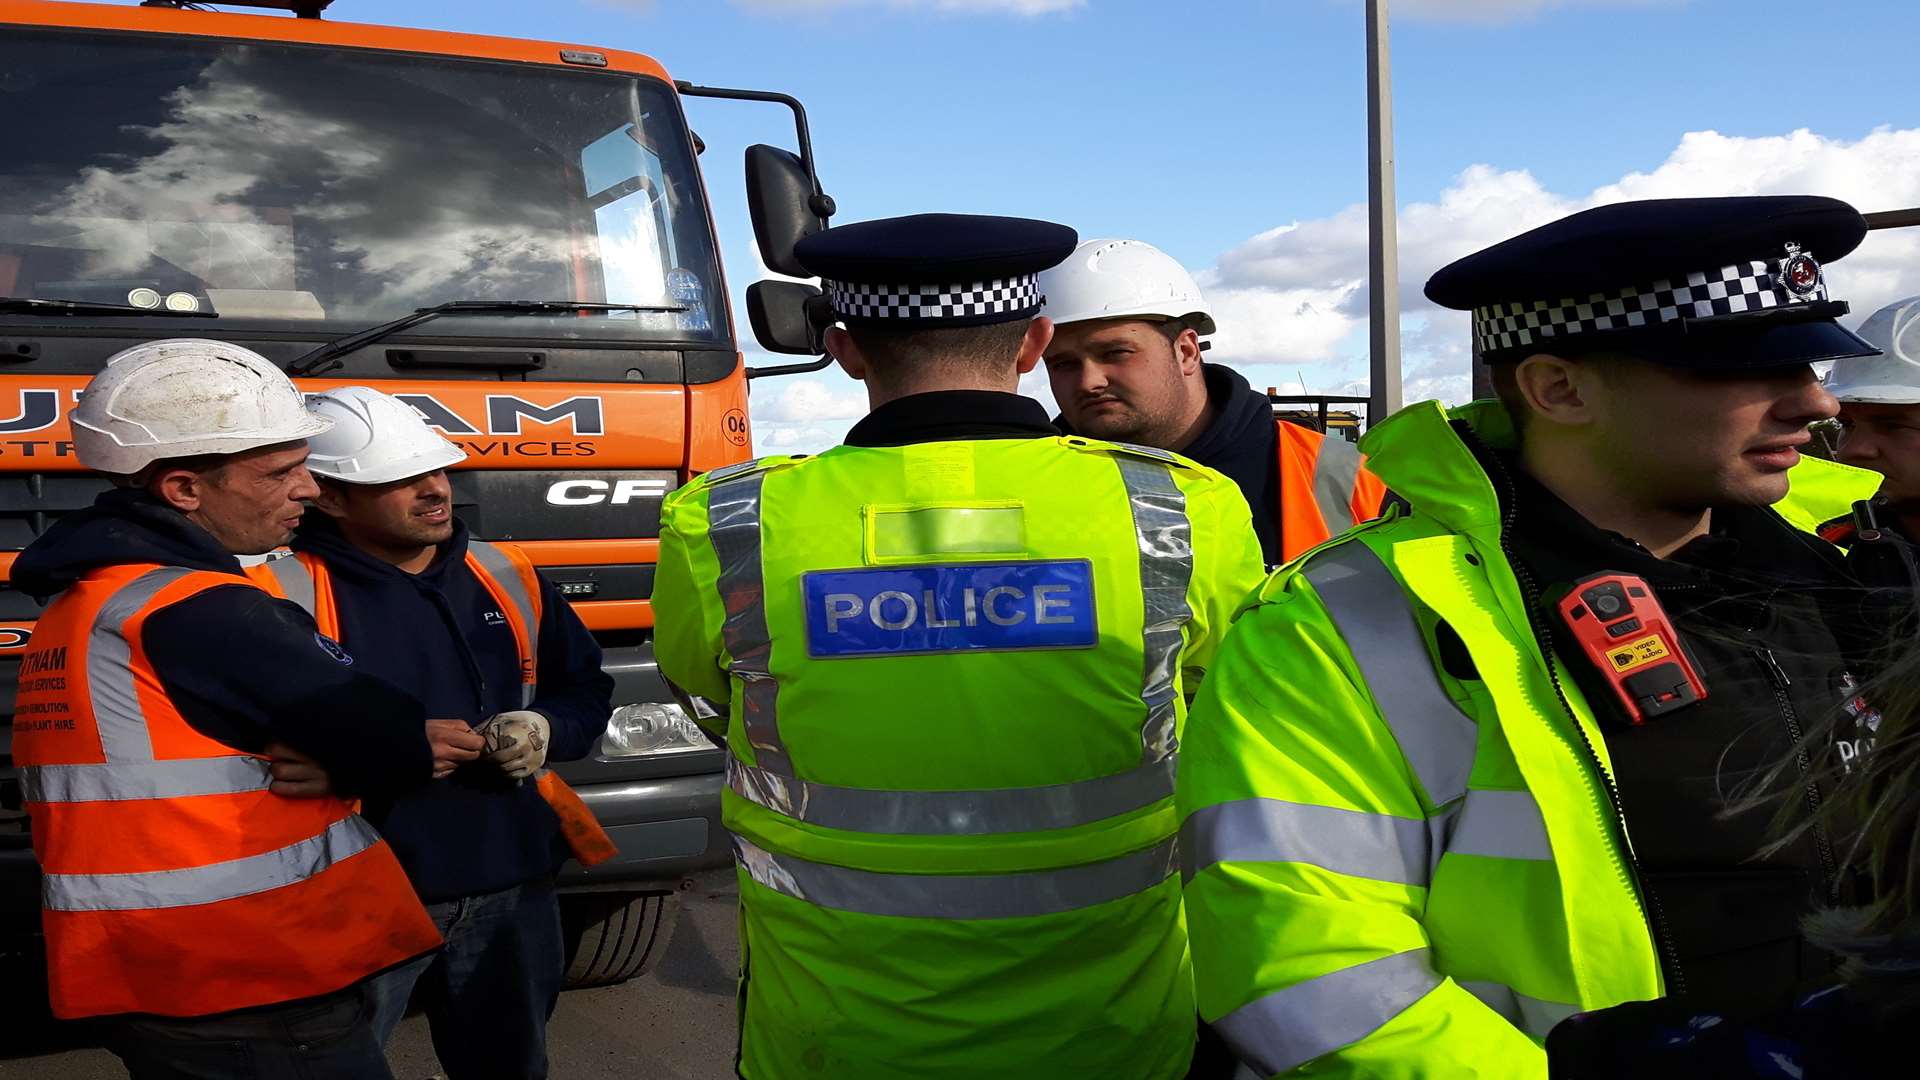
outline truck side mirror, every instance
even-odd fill
[[[749,147],[745,153],[747,198],[753,229],[762,261],[771,270],[790,277],[811,277],[794,256],[794,246],[803,238],[826,227],[825,219],[833,213],[832,199],[816,191],[803,159],[789,151],[761,143]]]
[[[754,335],[763,348],[776,353],[819,356],[824,353],[823,332],[831,316],[824,313],[825,298],[818,288],[804,283],[764,279],[749,285],[747,292],[748,316]]]

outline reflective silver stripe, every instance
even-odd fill
[[[1465,794],[1476,746],[1476,725],[1443,690],[1407,597],[1393,575],[1370,548],[1355,540],[1330,547],[1309,561],[1304,571],[1333,619],[1413,773],[1435,806],[1443,806]]]
[[[121,625],[148,604],[161,589],[196,571],[180,567],[164,567],[141,574],[114,593],[97,610],[89,637],[87,660],[88,694],[106,761],[117,764],[155,759],[147,724],[139,702],[131,659],[131,648]]]
[[[779,734],[777,709],[778,683],[770,671],[771,638],[767,629],[760,526],[760,507],[764,472],[754,472],[710,486],[708,510],[710,540],[720,566],[718,590],[726,614],[722,630],[724,646],[732,659],[730,673],[741,681],[740,715],[745,734],[760,768],[779,775],[794,776],[793,766]]]
[[[1503,984],[1490,981],[1460,980],[1458,984],[1507,1019],[1517,1027],[1537,1039],[1544,1039],[1555,1025],[1583,1010],[1578,1006],[1522,995]]]
[[[510,602],[518,608],[528,632],[528,647],[532,658],[536,660],[539,654],[539,621],[535,597],[529,595],[524,582],[515,565],[497,546],[483,541],[469,541],[469,550],[506,594]],[[537,685],[532,682],[522,682],[522,708],[530,707],[536,695]]]
[[[1185,880],[1212,865],[1228,861],[1305,863],[1350,876],[1422,886],[1428,883],[1430,838],[1428,821],[1272,799],[1254,798],[1209,805],[1191,814],[1181,826],[1181,858]]]
[[[379,838],[372,828],[355,815],[335,823],[319,835],[282,848],[248,857],[184,869],[112,874],[48,874],[43,877],[43,904],[48,910],[75,911],[149,910],[200,905],[247,896],[290,885],[312,877],[376,844]]]
[[[1445,852],[1522,860],[1552,860],[1552,854],[1542,813],[1531,792],[1475,789],[1468,792],[1459,816],[1446,841]]]
[[[1336,536],[1355,525],[1351,504],[1361,465],[1361,454],[1355,446],[1338,437],[1323,436],[1314,467],[1313,491],[1316,502],[1330,535]]]
[[[1175,841],[1170,839],[1153,848],[1106,861],[1060,869],[1022,873],[967,875],[888,874],[851,869],[770,853],[737,835],[733,837],[736,859],[757,884],[820,907],[879,916],[945,919],[985,919],[1035,917],[1057,914],[1118,900],[1149,890],[1168,880],[1175,873]]]
[[[24,766],[18,770],[25,801],[37,803],[72,803],[156,799],[239,793],[268,789],[271,781],[268,762],[244,755],[207,758],[99,764]]]
[[[287,599],[295,603],[311,616],[317,611],[317,599],[313,577],[304,562],[297,557],[289,555],[271,560],[264,564],[277,583]]]
[[[1122,773],[1076,782],[1034,787],[972,790],[897,790],[839,787],[788,777],[746,765],[729,756],[727,767],[728,786],[742,798],[782,815],[814,825],[869,833],[903,835],[974,835],[1070,828],[1138,810],[1172,797],[1176,757]]]
[[[1427,949],[1417,949],[1376,959],[1302,982],[1245,1004],[1213,1023],[1239,1057],[1263,1077],[1282,1073],[1364,1039],[1441,984],[1441,977],[1432,970]]]
[[[1120,455],[1116,460],[1128,495],[1138,542],[1144,621],[1143,635],[1144,667],[1142,698],[1148,712],[1142,729],[1143,763],[1162,761],[1176,752],[1176,679],[1183,640],[1183,626],[1192,618],[1187,596],[1193,570],[1191,527],[1184,498],[1169,467]]]

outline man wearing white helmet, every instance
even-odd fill
[[[528,1080],[547,1076],[545,1027],[559,993],[565,961],[554,876],[570,849],[549,797],[606,844],[588,812],[544,763],[585,758],[608,723],[613,680],[601,670],[602,651],[580,619],[518,549],[474,540],[454,516],[448,468],[466,459],[465,452],[431,428],[411,405],[366,386],[347,386],[310,397],[307,410],[330,428],[312,438],[309,464],[320,490],[292,540],[295,555],[255,569],[255,578],[307,606],[370,673],[411,689],[440,720],[435,720],[436,781],[367,812],[399,857],[448,944],[443,953],[400,968],[377,981],[375,1025],[383,1041],[399,1023],[416,985],[426,1009],[437,1054],[450,1080],[507,1076]]]
[[[386,799],[427,781],[432,769],[423,708],[413,697],[368,674],[300,608],[273,598],[247,578],[235,556],[263,553],[286,540],[315,485],[306,468],[307,440],[328,430],[280,370],[249,350],[214,340],[151,342],[117,354],[89,384],[70,418],[77,458],[115,483],[91,508],[64,517],[20,554],[10,573],[14,589],[51,600],[22,656],[13,743],[41,870],[51,1005],[58,1017],[110,1017],[109,1043],[136,1079],[196,1076],[356,1078],[391,1076],[368,1018],[368,978],[433,950],[441,941],[393,853],[349,801]]]
[[[1881,473],[1884,478],[1874,504],[1882,519],[1877,523],[1910,539],[1920,539],[1920,297],[1910,297],[1882,308],[1862,324],[1859,334],[1882,352],[1876,355],[1837,361],[1825,384],[1840,403],[1839,422],[1843,431],[1837,454],[1839,461]],[[1830,539],[1844,544],[1852,539],[1855,524],[1844,520],[1821,532]]]
[[[1056,325],[1045,359],[1051,387],[1062,412],[1056,423],[1063,431],[1178,452],[1235,480],[1249,504],[1267,563],[1278,564],[1379,513],[1386,491],[1351,444],[1294,424],[1276,421],[1269,400],[1231,368],[1202,362],[1203,338],[1216,331],[1211,309],[1194,280],[1176,260],[1138,240],[1098,239],[1083,242],[1066,262],[1040,276],[1046,314]]]

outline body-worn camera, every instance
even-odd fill
[[[1563,623],[1624,706],[1629,724],[1638,725],[1706,699],[1708,692],[1696,666],[1647,583],[1635,575],[1605,572],[1581,579],[1555,604]]]

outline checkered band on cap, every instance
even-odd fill
[[[1480,350],[1489,352],[1533,345],[1544,340],[1586,333],[1624,330],[1689,319],[1756,311],[1827,299],[1825,276],[1819,272],[1812,289],[1801,295],[1787,289],[1781,280],[1784,266],[1798,255],[1783,259],[1746,262],[1711,271],[1690,273],[1681,281],[1666,280],[1576,299],[1498,304],[1473,309],[1474,329]]]
[[[1004,315],[1011,318],[1040,309],[1042,302],[1037,275],[1025,275],[1013,278],[964,284],[930,285],[876,285],[823,281],[833,311],[841,317],[930,321],[946,319],[975,319],[982,316]]]

